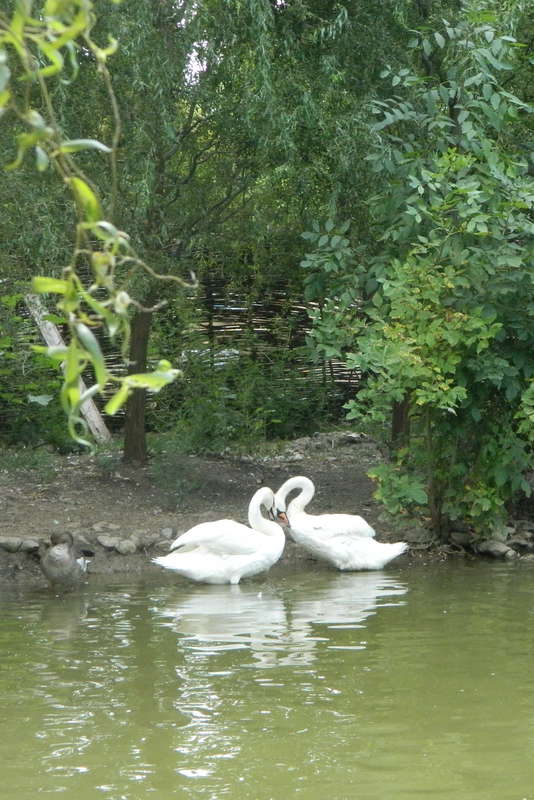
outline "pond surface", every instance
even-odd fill
[[[58,793],[75,800],[161,798],[280,800],[295,796],[311,800],[447,798],[457,800],[534,800],[534,572],[531,565],[460,564],[348,574],[326,570],[274,568],[268,576],[236,587],[130,581],[104,583],[93,578],[82,592],[62,597],[29,588],[0,592],[0,753],[2,796],[23,800]]]

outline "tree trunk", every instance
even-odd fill
[[[146,439],[145,420],[146,390],[136,389],[130,396],[127,403],[124,436],[123,461],[129,463],[146,463],[148,456]],[[132,319],[130,349],[129,357],[130,361],[129,374],[144,372],[146,367],[148,345],[152,316],[152,312],[138,311]]]
[[[410,420],[409,418],[410,404],[409,396],[407,394],[402,401],[395,402],[393,406],[392,412],[391,435],[392,449],[396,450],[408,445],[410,430]]]

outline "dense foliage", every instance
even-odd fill
[[[117,41],[110,37],[108,46],[100,48],[92,37],[94,23],[93,4],[90,0],[47,0],[37,13],[33,13],[32,2],[17,0],[10,11],[0,16],[0,109],[4,121],[15,121],[16,156],[3,166],[10,172],[22,167],[29,150],[35,156],[35,170],[42,172],[53,169],[69,193],[75,221],[73,243],[65,265],[58,276],[33,275],[32,288],[36,293],[60,295],[55,307],[60,313],[59,321],[68,329],[69,343],[35,347],[54,362],[62,364],[64,376],[60,396],[72,438],[82,444],[91,444],[86,440],[87,427],[81,413],[82,405],[114,379],[121,386],[106,405],[107,413],[115,413],[134,389],[142,387],[157,391],[178,375],[164,359],[151,375],[114,376],[108,369],[94,329],[103,326],[109,338],[122,337],[126,345],[129,338],[129,306],[137,304],[122,283],[124,272],[138,266],[154,275],[153,270],[138,257],[127,234],[116,227],[107,217],[97,190],[75,159],[75,154],[86,150],[110,155],[111,180],[109,210],[111,219],[117,200],[117,150],[120,133],[120,118],[106,62],[116,49]],[[108,94],[114,120],[110,147],[98,139],[69,137],[64,132],[56,110],[51,80],[68,83],[79,70],[79,51],[94,59]],[[89,364],[93,368],[92,385],[86,389],[80,382],[81,375]],[[85,267],[90,270],[90,282],[84,281],[81,270]]]
[[[412,38],[412,63],[400,70],[383,69],[396,94],[374,104],[380,145],[368,156],[389,187],[371,199],[375,227],[382,243],[379,253],[351,271],[348,284],[368,298],[363,315],[356,311],[349,291],[336,295],[316,329],[317,342],[324,348],[345,348],[347,361],[364,371],[367,380],[355,400],[349,403],[349,417],[384,426],[399,405],[405,406],[404,430],[393,432],[396,459],[373,472],[379,484],[378,495],[394,513],[418,506],[429,513],[433,527],[445,536],[453,520],[467,520],[475,531],[487,533],[504,521],[507,505],[520,491],[530,492],[524,473],[531,467],[532,428],[529,420],[534,372],[533,347],[533,216],[532,107],[522,93],[522,72],[530,63],[515,36],[511,16],[502,18],[470,3],[461,18]]]
[[[0,132],[6,152],[19,142],[6,178],[0,227],[5,295],[18,298],[12,311],[19,314],[30,275],[47,275],[33,288],[59,294],[58,317],[69,338],[67,376],[60,395],[79,439],[79,373],[92,364],[92,392],[102,392],[110,377],[123,385],[107,407],[115,411],[135,384],[156,388],[176,374],[167,364],[151,379],[127,376],[113,365],[122,352],[97,330],[125,335],[124,357],[132,321],[131,359],[155,365],[163,354],[184,371],[184,380],[149,399],[147,423],[154,430],[174,431],[182,448],[208,450],[269,437],[292,436],[341,419],[342,389],[333,382],[332,358],[360,377],[358,393],[348,400],[349,417],[391,446],[392,461],[375,471],[379,497],[393,513],[419,512],[445,537],[454,520],[466,520],[474,531],[499,528],[512,501],[528,490],[534,401],[532,230],[533,173],[532,70],[533,12],[523,1],[402,0],[393,5],[371,0],[356,5],[315,0],[178,3],[91,3],[86,0],[49,0],[36,10],[30,2],[15,2],[10,14],[0,15],[0,100],[7,109]],[[39,364],[31,387],[15,373],[17,343],[8,328],[1,341],[8,358],[0,401],[23,408],[28,395],[50,397],[58,376]],[[229,308],[241,309],[233,338]],[[198,291],[183,290],[193,272],[198,278]],[[303,331],[301,309],[308,309],[310,322]],[[273,310],[259,319],[258,308]]]

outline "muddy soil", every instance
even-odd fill
[[[92,573],[162,572],[150,562],[151,556],[167,552],[170,540],[199,522],[227,517],[246,522],[248,502],[253,493],[263,484],[276,490],[289,476],[300,474],[310,477],[316,485],[316,494],[308,509],[311,513],[340,512],[361,514],[376,530],[380,541],[409,540],[411,545],[410,552],[397,560],[406,565],[422,559],[446,558],[446,554],[428,548],[428,535],[424,530],[400,531],[383,516],[381,507],[372,499],[374,485],[365,473],[383,458],[372,440],[360,434],[337,432],[296,440],[277,455],[266,456],[221,454],[216,456],[174,456],[155,470],[153,464],[143,467],[126,466],[117,460],[111,467],[88,455],[64,456],[47,476],[31,471],[0,471],[0,578],[4,581],[30,580],[45,585],[40,571],[36,549],[38,542],[49,537],[54,530],[69,530],[96,553],[89,566]],[[307,557],[289,539],[282,561],[289,562]]]

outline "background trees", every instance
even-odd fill
[[[532,14],[520,0],[506,4],[402,1],[394,6],[369,0],[357,6],[306,0],[290,3],[249,0],[229,6],[223,2],[139,3],[100,4],[91,37],[101,44],[116,36],[120,46],[106,61],[110,76],[103,81],[98,59],[87,48],[77,50],[79,70],[73,83],[54,82],[53,95],[59,130],[70,139],[89,138],[108,143],[115,156],[110,160],[90,150],[75,154],[118,229],[129,231],[131,245],[152,271],[123,272],[123,288],[140,303],[133,317],[130,357],[141,371],[163,353],[183,367],[186,379],[150,400],[147,425],[153,429],[178,431],[184,447],[221,447],[229,440],[295,434],[341,414],[342,395],[329,382],[328,360],[336,357],[363,376],[357,396],[349,399],[349,414],[393,446],[396,461],[376,473],[380,496],[393,511],[420,509],[445,536],[451,520],[462,517],[479,529],[504,517],[507,502],[526,487],[523,475],[530,462],[532,347],[530,329],[532,185],[530,91]],[[47,170],[38,175],[26,159],[20,170],[9,173],[2,227],[2,267],[9,266],[10,288],[37,272],[59,276],[69,248],[69,226],[76,217]],[[144,399],[137,392],[126,416],[126,455],[144,459]],[[216,324],[239,305],[239,336],[219,338]],[[153,272],[186,282],[193,271],[200,283],[195,294],[170,280],[154,280]],[[314,329],[306,344],[298,307],[310,310]],[[289,350],[299,347],[299,368]],[[269,312],[258,324],[259,308]]]

